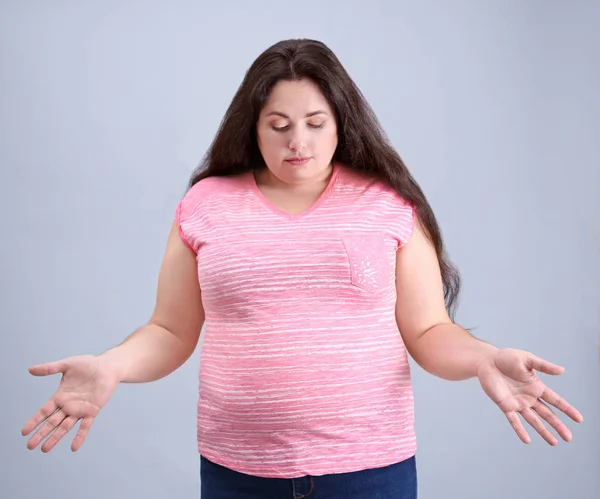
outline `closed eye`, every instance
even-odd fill
[[[281,127],[277,127],[273,125],[272,124],[272,129],[275,131],[282,132],[287,130],[291,127],[288,125]],[[321,129],[324,127],[324,123],[317,125],[312,124],[308,124],[309,127],[315,129]]]

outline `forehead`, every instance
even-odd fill
[[[262,111],[262,114],[275,111],[306,114],[321,109],[327,112],[331,112],[331,109],[326,99],[316,84],[309,80],[304,79],[297,81],[280,81],[274,86],[266,103]]]

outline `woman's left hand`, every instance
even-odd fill
[[[519,417],[519,413],[550,445],[558,445],[558,440],[541,420],[545,420],[567,442],[572,440],[571,433],[564,423],[560,420],[547,404],[554,406],[576,422],[581,423],[584,417],[577,410],[544,384],[538,377],[535,371],[557,376],[564,372],[564,368],[537,357],[529,352],[513,349],[499,349],[483,361],[479,366],[477,376],[484,391],[502,410],[520,439],[527,444],[532,442]]]

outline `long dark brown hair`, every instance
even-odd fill
[[[335,113],[338,129],[338,144],[333,159],[351,168],[375,174],[393,187],[402,198],[413,206],[426,235],[435,248],[441,269],[446,306],[452,318],[457,305],[460,283],[459,273],[447,257],[440,229],[433,211],[420,187],[387,137],[370,106],[335,54],[323,42],[307,39],[292,39],[276,43],[259,55],[248,70],[221,122],[215,138],[190,180],[189,187],[206,177],[235,175],[249,170],[263,168],[265,164],[258,147],[256,132],[256,124],[260,113],[276,83],[281,80],[309,79],[318,86]]]

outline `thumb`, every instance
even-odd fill
[[[528,368],[536,370],[545,374],[554,375],[559,375],[564,373],[565,368],[556,364],[550,362],[544,359],[538,357],[532,354],[530,354],[527,360]]]
[[[29,373],[35,376],[45,376],[57,374],[66,371],[66,363],[62,360],[43,364],[36,365],[29,367]]]

